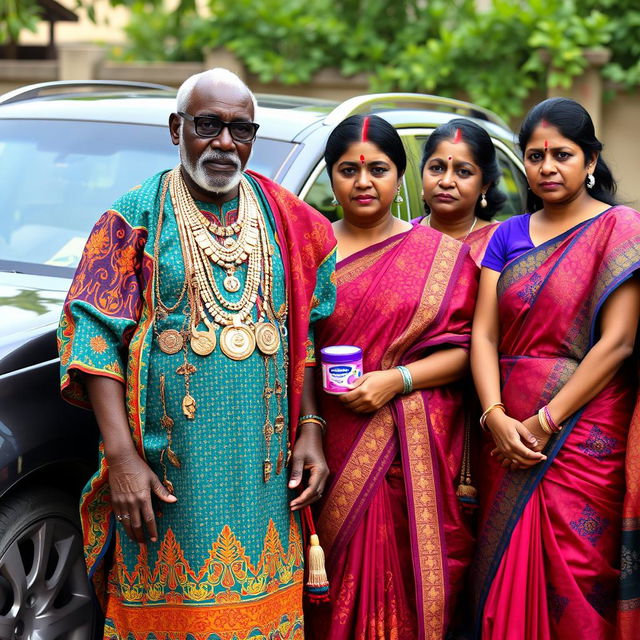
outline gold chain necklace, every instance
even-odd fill
[[[470,234],[474,229],[478,221],[478,219],[475,215],[474,218],[473,222],[467,232],[463,238],[459,240],[460,242],[464,243]],[[429,214],[426,219],[427,226],[431,228],[433,228],[431,224],[431,214]]]

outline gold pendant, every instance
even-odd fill
[[[170,446],[168,446],[166,450],[168,460],[173,466],[177,468],[181,468],[181,463],[176,453],[172,450]]]
[[[280,337],[277,329],[271,322],[261,322],[256,324],[254,329],[255,333],[256,344],[261,352],[266,355],[273,355],[277,352],[280,345]]]
[[[234,275],[229,275],[224,278],[223,285],[226,290],[232,293],[237,292],[240,288],[240,282],[238,278]]]
[[[271,461],[266,459],[263,463],[263,480],[265,483],[268,482],[271,476],[273,467]]]
[[[182,407],[183,413],[187,419],[194,419],[196,410],[196,403],[194,398],[190,394],[186,394],[183,399],[182,403]]]
[[[255,350],[256,341],[253,333],[246,325],[235,322],[233,326],[226,326],[222,331],[220,337],[220,347],[222,351],[228,358],[238,361],[248,358]]]
[[[285,426],[285,421],[284,416],[280,415],[278,415],[275,419],[275,433],[280,435],[283,431]]]
[[[162,482],[162,483],[167,490],[168,492],[175,496],[175,492],[174,487],[170,480],[169,480],[165,478]]]
[[[174,354],[180,351],[184,345],[184,340],[182,335],[179,331],[172,329],[168,329],[161,332],[157,337],[159,346],[162,351],[167,354]]]
[[[192,350],[197,354],[201,356],[208,356],[214,351],[217,341],[215,331],[212,327],[208,327],[206,331],[198,331],[194,325],[191,329],[191,334],[190,345]]]
[[[284,459],[282,450],[281,450],[278,455],[278,456],[276,464],[276,474],[278,475],[282,472]]]

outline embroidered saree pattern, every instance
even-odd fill
[[[638,434],[633,417],[637,414],[637,375],[625,364],[603,390],[565,424],[563,430],[551,439],[545,451],[548,459],[529,470],[505,471],[488,455],[493,443],[485,441],[484,455],[489,467],[481,494],[483,508],[477,556],[473,572],[476,636],[496,640],[549,639],[574,636],[606,639],[635,637],[640,619],[640,603],[637,598],[640,581],[640,567],[629,566],[628,574],[620,566],[620,535],[623,531],[622,558],[637,553],[638,480],[625,480],[625,452],[627,479],[635,462],[629,452],[638,450]],[[501,329],[500,358],[503,400],[510,415],[522,421],[531,416],[563,387],[597,338],[599,311],[611,292],[640,269],[640,214],[621,205],[608,210],[515,259],[504,268],[497,287]],[[615,606],[620,586],[621,601]],[[549,313],[555,307],[563,313]]]
[[[328,543],[327,563],[334,607],[324,606],[308,611],[312,639],[442,638],[446,630],[449,612],[470,555],[471,538],[462,519],[454,491],[462,455],[463,419],[461,388],[452,385],[397,398],[371,416],[350,412],[333,396],[322,394],[322,412],[328,421],[325,450],[331,473],[329,487],[322,502],[317,527],[324,545]],[[477,270],[463,245],[429,228],[416,226],[412,230],[357,253],[337,264],[338,299],[333,316],[317,324],[318,345],[353,344],[363,347],[365,372],[383,369],[416,360],[441,347],[456,346],[467,348],[477,284]]]
[[[119,361],[126,392],[128,417],[134,441],[152,470],[162,479],[167,435],[161,421],[165,411],[173,420],[171,448],[181,461],[181,468],[167,467],[179,501],[162,505],[157,521],[159,541],[146,543],[143,551],[128,537],[111,512],[107,479],[108,468],[101,448],[99,469],[85,489],[81,506],[87,567],[106,615],[105,638],[122,640],[242,640],[246,638],[303,638],[302,595],[303,549],[299,518],[290,516],[286,470],[263,483],[265,405],[262,396],[268,369],[257,351],[241,362],[228,359],[218,349],[206,357],[191,353],[164,354],[153,337],[153,245],[163,173],[123,197],[103,218],[89,241],[79,272],[79,285],[68,297],[60,330],[63,392],[70,401],[85,401],[82,373],[108,374],[111,360]],[[331,278],[335,260],[329,223],[299,201],[284,198],[291,211],[276,210],[270,195],[282,191],[274,184],[263,185],[261,176],[248,177],[261,204],[273,253],[273,301],[276,309],[290,301],[289,334],[273,357],[273,368],[284,372],[284,349],[289,349],[293,370],[304,369],[309,345],[308,326],[331,312],[336,294]],[[160,290],[163,300],[177,301],[184,277],[184,267],[173,209],[167,200],[159,250]],[[197,400],[195,418],[188,420],[181,410],[185,387],[183,366],[186,360],[193,368],[189,392]],[[157,321],[157,330],[181,329],[186,318],[185,300]],[[197,202],[205,216],[234,217],[233,202],[219,209]],[[299,403],[299,395],[290,384],[282,408],[287,425],[289,407]],[[274,437],[269,453],[275,461],[281,442]],[[246,277],[246,264],[235,272],[241,284]],[[166,398],[160,399],[160,380],[166,379]],[[111,275],[109,268],[123,268],[123,276]],[[277,408],[272,401],[269,416],[274,423]],[[282,218],[290,213],[296,219],[283,225]],[[214,272],[220,288],[225,274]],[[280,249],[297,246],[288,257]],[[123,288],[119,293],[112,283],[117,280]],[[119,297],[127,303],[117,304],[110,299]],[[135,255],[123,250],[134,245]]]

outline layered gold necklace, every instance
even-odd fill
[[[187,343],[197,355],[208,356],[218,347],[227,358],[239,361],[250,357],[257,347],[264,359],[265,379],[263,394],[266,415],[263,431],[266,451],[263,466],[263,481],[269,481],[273,467],[269,455],[272,436],[278,434],[281,443],[275,472],[280,474],[290,455],[283,411],[287,385],[280,381],[280,373],[275,357],[284,334],[287,311],[286,303],[276,314],[273,298],[273,247],[270,242],[265,221],[255,194],[244,175],[239,185],[238,218],[230,225],[215,224],[209,221],[198,208],[187,188],[179,166],[170,172],[163,186],[154,254],[154,271],[157,318],[162,319],[177,309],[186,294],[185,316],[188,320],[181,330],[167,329],[155,333],[160,350],[169,355],[183,351],[185,361],[175,372],[184,376],[185,390],[182,406],[184,415],[189,419],[195,418],[196,403],[189,390],[190,377],[197,369],[187,360]],[[185,280],[174,305],[166,305],[160,295],[159,248],[164,206],[168,190],[176,219],[185,269]],[[270,400],[275,395],[277,402],[275,425],[270,420]],[[170,444],[173,421],[166,417],[162,421]],[[245,262],[247,266],[244,289],[236,272]],[[173,450],[165,456],[175,467],[180,466],[177,456]],[[217,267],[225,272],[221,290],[215,277]],[[255,322],[252,315],[260,294],[261,302]],[[225,294],[240,292],[240,297],[235,301],[228,299]],[[285,355],[282,372],[286,381],[288,363]],[[164,395],[164,376],[161,396],[165,416]],[[165,486],[170,485],[165,468]],[[204,330],[197,328],[202,322]],[[286,460],[283,452],[286,447]]]

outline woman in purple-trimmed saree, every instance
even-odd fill
[[[326,551],[332,602],[306,612],[306,633],[309,638],[339,640],[444,639],[452,609],[472,553],[472,539],[456,495],[464,448],[464,411],[461,382],[467,370],[467,350],[479,273],[464,245],[430,228],[409,225],[393,217],[389,210],[405,163],[402,144],[394,129],[380,118],[356,116],[339,125],[328,142],[326,156],[334,190],[344,210],[345,219],[333,226],[338,240],[337,305],[332,318],[315,329],[318,345],[354,344],[363,348],[365,374],[350,392],[336,397],[321,392],[322,412],[328,423],[324,445],[332,483],[320,505],[317,529]],[[396,177],[385,187],[387,169]]]
[[[565,99],[550,99],[533,108],[524,123],[519,137],[531,192],[528,214],[510,219],[495,232],[485,255],[473,332],[472,369],[483,408],[483,420],[491,436],[486,438],[483,452],[486,468],[481,494],[481,518],[477,553],[472,572],[475,636],[488,640],[557,640],[571,637],[606,640],[638,638],[640,619],[640,415],[637,408],[638,388],[634,344],[640,311],[640,212],[612,204],[615,182],[599,155],[601,147],[594,134],[590,117],[578,103]]]

